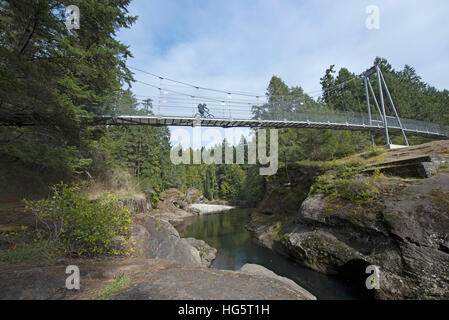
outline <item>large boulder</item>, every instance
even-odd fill
[[[285,284],[295,291],[300,293],[302,295],[308,300],[316,300],[316,297],[306,290],[298,285],[293,280],[280,276],[276,274],[270,270],[262,266],[255,264],[245,264],[237,271],[244,274],[248,274],[256,276],[259,276],[263,278],[270,278],[275,279]]]
[[[200,266],[202,265],[202,260],[199,251],[190,244],[186,239],[180,238],[178,231],[167,221],[149,216],[147,216],[136,220],[133,229],[133,234],[136,244],[135,252],[137,256],[148,258],[161,258],[173,260],[184,264]]]
[[[203,261],[200,255],[200,251],[192,245],[188,240],[180,238],[178,231],[169,222],[151,214],[150,207],[147,200],[138,198],[124,200],[123,204],[127,205],[133,218],[132,231],[132,241],[127,246],[133,246],[134,256],[142,258],[159,258],[173,260],[182,263],[192,265],[202,265]],[[170,194],[177,193],[177,189],[173,189],[165,194]],[[121,239],[117,239],[113,243],[119,247]],[[204,248],[207,246],[204,243]]]
[[[198,250],[201,260],[202,265],[205,267],[210,267],[213,261],[216,257],[217,251],[218,250],[208,245],[205,241],[193,238],[184,238],[191,246]]]

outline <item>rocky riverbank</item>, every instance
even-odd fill
[[[227,271],[207,268],[215,257],[216,249],[212,248],[202,240],[181,238],[175,228],[167,221],[154,214],[142,199],[130,199],[123,201],[133,212],[133,222],[134,253],[129,257],[65,258],[34,265],[26,264],[16,265],[0,264],[0,299],[149,299],[153,300],[164,299],[271,299],[294,300],[314,300],[314,296],[285,278],[280,277],[260,266],[246,266],[238,271]],[[77,265],[80,271],[80,290],[70,290],[66,289],[66,280],[68,276],[65,272],[67,265]]]
[[[185,218],[230,210],[234,208],[233,206],[211,202],[204,198],[204,197],[197,189],[190,189],[185,193],[182,192],[176,189],[170,189],[165,191],[161,195],[161,201],[153,212],[154,216],[167,221],[174,225],[177,225],[183,222]]]
[[[363,291],[366,278],[365,270],[368,265],[380,266],[380,289],[371,291],[376,299],[449,299],[449,169],[447,163],[449,148],[449,142],[436,142],[406,149],[390,151],[379,155],[359,155],[345,160],[340,168],[312,165],[300,166],[289,171],[288,177],[282,175],[282,171],[266,185],[271,191],[257,211],[252,216],[252,222],[247,226],[264,245],[290,257],[314,270],[327,274],[336,274],[351,281]],[[357,173],[352,176],[347,168],[358,164]],[[389,174],[381,175],[382,170],[387,170]]]
[[[97,261],[88,261],[84,260],[76,262],[81,272],[81,285],[80,290],[67,290],[65,286],[66,274],[65,275],[66,264],[72,264],[76,261],[69,260],[58,265],[19,269],[0,274],[0,299],[6,299],[31,300],[54,299],[69,299],[74,300],[97,299],[120,300],[126,299],[139,300],[219,300],[263,300],[267,299],[282,300],[312,300],[316,298],[308,292],[270,274],[254,274],[246,269],[242,271],[230,271],[218,270],[186,265],[172,260],[164,259],[146,259],[128,258]]]

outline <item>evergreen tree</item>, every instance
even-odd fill
[[[27,0],[15,1],[1,0],[0,5],[0,120],[11,127],[0,127],[0,157],[7,161],[14,161],[38,168],[71,173],[80,171],[90,163],[88,156],[91,136],[85,125],[90,112],[101,113],[103,107],[123,85],[133,79],[125,64],[127,57],[131,55],[127,47],[114,38],[116,33],[120,28],[130,27],[136,18],[128,15],[127,8],[130,0],[102,1],[78,0],[77,4],[82,14],[81,29],[68,31],[65,25],[65,9],[70,1],[42,0]],[[25,126],[31,124],[38,126]]]

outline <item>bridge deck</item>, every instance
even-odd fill
[[[206,127],[219,127],[226,128],[239,127],[262,128],[307,128],[322,129],[345,130],[363,131],[384,132],[384,127],[382,122],[373,120],[370,125],[368,121],[356,123],[327,121],[310,121],[306,120],[302,121],[276,120],[220,119],[213,119],[185,117],[149,116],[118,116],[104,115],[94,117],[94,123],[101,125],[139,125],[162,126],[189,126],[200,125]],[[403,120],[403,124],[406,134],[411,135],[423,136],[446,139],[449,139],[449,132],[445,130],[433,128],[419,128],[416,126],[407,126],[407,120]],[[388,124],[388,128],[390,133],[401,133],[401,128],[397,125]]]

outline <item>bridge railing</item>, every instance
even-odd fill
[[[373,114],[370,122],[368,113],[362,113],[339,111],[334,110],[326,111],[321,110],[317,112],[306,111],[306,112],[293,113],[279,117],[275,115],[269,115],[261,120],[266,120],[281,121],[285,120],[290,121],[306,121],[318,123],[341,124],[345,124],[361,126],[366,126],[373,125],[379,127],[384,127],[383,121],[378,114]],[[449,127],[428,122],[408,119],[401,119],[402,126],[405,130],[414,131],[435,133],[443,135],[449,135]],[[387,127],[398,129],[401,127],[399,122],[395,117],[387,116]]]
[[[355,126],[366,126],[373,125],[380,128],[384,128],[384,124],[378,113],[372,114],[371,123],[367,113],[362,113],[343,111],[319,109],[314,110],[298,109],[293,110],[290,108],[287,110],[281,108],[275,113],[262,112],[260,116],[255,116],[249,109],[246,111],[240,109],[236,110],[222,106],[221,108],[217,107],[211,107],[211,113],[215,115],[215,118],[223,119],[242,120],[260,120],[283,121],[296,121],[327,124],[345,124]],[[122,115],[145,116],[152,116],[192,118],[197,112],[196,108],[192,107],[166,107],[162,106],[151,111],[146,112],[142,110],[135,111],[131,113],[122,114]],[[405,130],[425,133],[430,133],[449,136],[449,127],[422,121],[407,119],[401,119],[402,126]],[[400,125],[398,121],[395,117],[387,116],[387,124],[389,128],[399,129]]]

